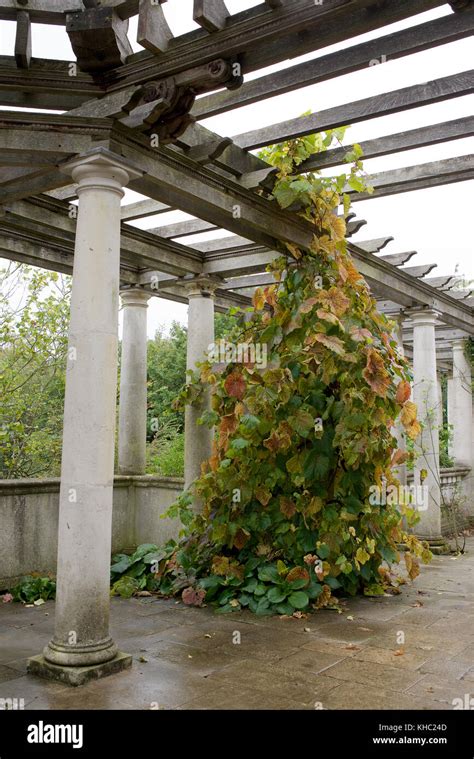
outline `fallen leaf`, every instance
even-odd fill
[[[346,617],[348,620],[352,621],[354,620],[353,616],[350,615]]]
[[[209,634],[207,633],[203,636],[206,638],[210,638],[213,637]]]
[[[146,658],[142,656],[140,657],[139,658],[139,662],[146,663],[148,662],[148,658],[147,660]]]
[[[307,627],[305,627],[304,630],[304,632],[311,632],[311,629]]]
[[[356,645],[351,643],[346,646],[343,648],[350,650],[361,650],[359,649],[361,648]]]
[[[39,606],[44,604],[46,602],[41,598],[34,601],[34,606]]]
[[[394,656],[400,656],[404,655],[405,652],[404,651],[401,647],[400,649],[398,649],[394,652]]]
[[[147,597],[152,596],[152,593],[148,591],[144,590],[140,591],[135,594],[137,597]]]

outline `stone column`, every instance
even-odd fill
[[[393,336],[397,343],[398,351],[401,356],[405,356],[403,341],[403,327],[404,315],[402,311],[395,315],[391,315],[391,319],[395,322],[395,328],[393,332]],[[398,419],[393,429],[393,433],[397,440],[398,448],[404,452],[406,449],[406,444],[404,430],[403,426]],[[406,463],[396,468],[395,473],[401,485],[405,486],[407,483],[407,472]]]
[[[450,413],[451,417],[449,421],[453,426],[452,455],[456,466],[471,466],[472,458],[472,435],[471,424],[472,404],[471,371],[470,363],[465,354],[466,344],[465,340],[455,340],[452,345],[453,357],[453,375],[450,387]]]
[[[414,474],[414,484],[417,490],[416,502],[421,518],[415,529],[416,533],[421,537],[428,540],[434,546],[444,544],[441,534],[441,502],[439,460],[439,438],[437,424],[438,390],[436,360],[435,327],[438,315],[430,308],[410,311],[410,315],[413,321],[413,337],[414,400],[418,410],[418,419],[423,428],[421,433],[415,442],[415,453],[417,457]]]
[[[140,475],[145,473],[146,467],[147,360],[147,303],[151,295],[140,288],[132,288],[120,292],[124,315],[123,326],[120,386],[119,423],[119,473],[123,475]]]
[[[44,650],[44,656],[29,659],[29,672],[75,685],[131,665],[131,657],[119,652],[109,633],[110,571],[117,371],[120,240],[120,205],[124,185],[140,174],[119,157],[101,147],[66,164],[65,169],[78,184],[79,205],[76,230],[64,415],[58,542],[57,587],[54,636]]]
[[[441,375],[437,374],[437,379],[438,404],[437,409],[437,417],[438,431],[440,432],[443,427],[443,401],[442,386]]]
[[[214,340],[214,292],[217,285],[214,280],[204,277],[199,277],[185,284],[188,300],[187,370],[196,369],[196,362],[204,361],[206,352]],[[185,412],[185,490],[201,473],[201,464],[211,456],[213,431],[206,426],[197,424],[197,420],[210,405],[210,395],[208,392],[202,403],[198,405],[187,405]]]

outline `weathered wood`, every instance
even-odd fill
[[[395,239],[391,236],[386,237],[378,238],[372,240],[362,241],[357,242],[358,247],[361,248],[368,253],[374,253],[378,252],[388,245],[388,244]]]
[[[417,165],[371,175],[369,181],[375,189],[374,193],[370,194],[366,192],[356,193],[349,188],[347,190],[354,202],[423,189],[468,180],[474,178],[474,156],[466,155]]]
[[[412,258],[417,255],[417,251],[409,251],[407,252],[392,254],[384,255],[380,256],[381,259],[395,266],[401,266],[408,262]]]
[[[138,21],[137,42],[145,48],[153,53],[160,53],[165,51],[168,47],[170,41],[174,36],[166,20],[161,4],[152,4],[150,0],[139,0],[139,14]]]
[[[474,22],[474,11],[469,11],[463,14],[454,14],[447,16],[365,42],[288,68],[244,83],[238,90],[212,93],[197,100],[191,111],[197,119],[205,118],[304,87],[365,68],[370,60],[379,59],[381,49],[388,61],[467,37],[473,32]]]
[[[95,7],[99,5],[104,8],[113,8],[121,19],[126,19],[138,12],[138,0],[101,0],[96,3],[79,0],[27,0],[23,2],[19,0],[0,0],[0,20],[14,21],[18,10],[18,5],[27,5],[33,23],[57,25],[66,25],[66,13],[81,12],[86,7]]]
[[[418,266],[408,267],[403,268],[403,272],[408,274],[413,277],[418,278],[422,278],[429,274],[433,269],[437,267],[436,262],[431,264],[427,264]]]
[[[452,276],[441,276],[437,277],[426,277],[424,281],[433,287],[438,288],[445,290],[451,289],[454,285],[456,277]]]
[[[216,225],[199,219],[193,219],[186,221],[154,228],[147,230],[149,232],[164,238],[169,239],[177,238],[191,235],[216,229]]]
[[[368,159],[441,143],[447,141],[469,137],[474,135],[474,116],[468,116],[451,121],[434,124],[403,132],[394,134],[371,140],[361,142],[360,146],[363,152],[363,159]],[[333,167],[344,163],[344,158],[348,151],[353,150],[353,145],[348,145],[318,154],[304,161],[298,168],[299,173]]]
[[[234,136],[233,140],[235,144],[249,150],[348,124],[352,124],[461,96],[472,94],[474,90],[474,69],[426,83],[415,85],[328,109],[319,113],[301,117]]]
[[[31,22],[29,14],[25,11],[19,11],[17,15],[16,35],[15,39],[14,54],[18,68],[28,69],[30,65],[32,52],[31,31]]]
[[[102,95],[103,91],[99,85],[95,84],[91,76],[78,70],[76,65],[69,62],[57,61],[48,61],[37,58],[32,59],[28,70],[18,69],[14,56],[0,56],[0,105],[35,108],[67,109],[77,106],[83,101]]]
[[[209,32],[214,32],[224,28],[227,19],[230,15],[226,6],[224,0],[194,0],[193,9],[193,20]]]
[[[84,71],[99,72],[121,65],[133,52],[127,36],[128,20],[121,19],[115,11],[105,8],[90,8],[77,13],[68,14],[66,18],[66,29],[76,56],[79,68]]]
[[[444,0],[394,0],[368,14],[366,8],[367,0],[326,0],[322,6],[315,5],[314,0],[292,0],[290,5],[282,7],[278,14],[261,12],[261,5],[230,17],[224,29],[216,32],[210,37],[202,30],[193,31],[176,38],[168,51],[158,58],[146,53],[135,54],[125,66],[115,69],[104,76],[104,84],[108,83],[115,89],[129,85],[162,78],[219,56],[228,58],[239,56],[243,74],[326,46],[355,35],[364,33],[442,5]]]
[[[121,211],[121,215],[122,221],[130,221],[165,212],[172,210],[168,205],[152,200],[144,200],[122,206]]]
[[[212,162],[219,157],[222,153],[232,142],[231,138],[224,137],[217,140],[213,140],[193,146],[187,151],[187,155],[193,160],[197,161],[199,163],[204,164]]]
[[[244,174],[240,177],[239,182],[243,187],[250,188],[254,188],[268,185],[268,180],[271,179],[270,185],[272,185],[275,176],[278,170],[277,167],[270,166],[267,168]]]

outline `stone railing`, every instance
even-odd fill
[[[59,479],[0,480],[0,590],[8,588],[22,576],[32,572],[55,573],[56,565],[59,498]],[[148,542],[159,544],[177,535],[179,526],[175,520],[159,518],[183,491],[183,480],[179,478],[148,476],[116,476],[114,482],[112,540],[113,552],[132,549],[141,543]]]

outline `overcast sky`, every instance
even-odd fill
[[[390,235],[396,239],[383,251],[390,254],[415,249],[419,253],[408,264],[437,263],[436,275],[452,274],[457,267],[459,274],[474,280],[474,245],[471,225],[474,201],[474,180],[430,189],[359,202],[353,205],[357,215],[368,222],[352,240],[359,241]],[[229,136],[298,116],[309,110],[315,112],[374,95],[446,76],[469,69],[472,61],[472,40],[466,39],[393,61],[370,66],[364,70],[276,97],[205,120],[204,125],[220,134]],[[348,129],[345,142],[351,143],[473,114],[474,96],[468,96],[421,108],[360,123]],[[474,137],[365,161],[366,171],[376,172],[473,153]],[[447,4],[441,8],[321,50],[315,53],[290,60],[247,76],[248,80],[370,39],[451,13]],[[73,61],[74,55],[63,27],[33,25],[33,56]],[[186,323],[187,307],[153,297],[149,307],[149,337],[153,335],[159,323],[168,328],[173,319]],[[174,34],[181,34],[196,27],[192,19],[192,0],[167,0],[163,9]],[[0,21],[0,54],[13,54],[15,24]],[[136,222],[137,227],[146,228],[190,218],[181,212],[172,212]],[[258,4],[252,0],[225,0],[232,14]],[[179,242],[188,244],[228,233],[210,233],[181,239]],[[129,37],[134,50],[142,49],[136,43],[136,18],[130,22]],[[136,193],[126,191],[125,204],[141,198]],[[382,43],[378,57],[382,59],[384,52]]]

